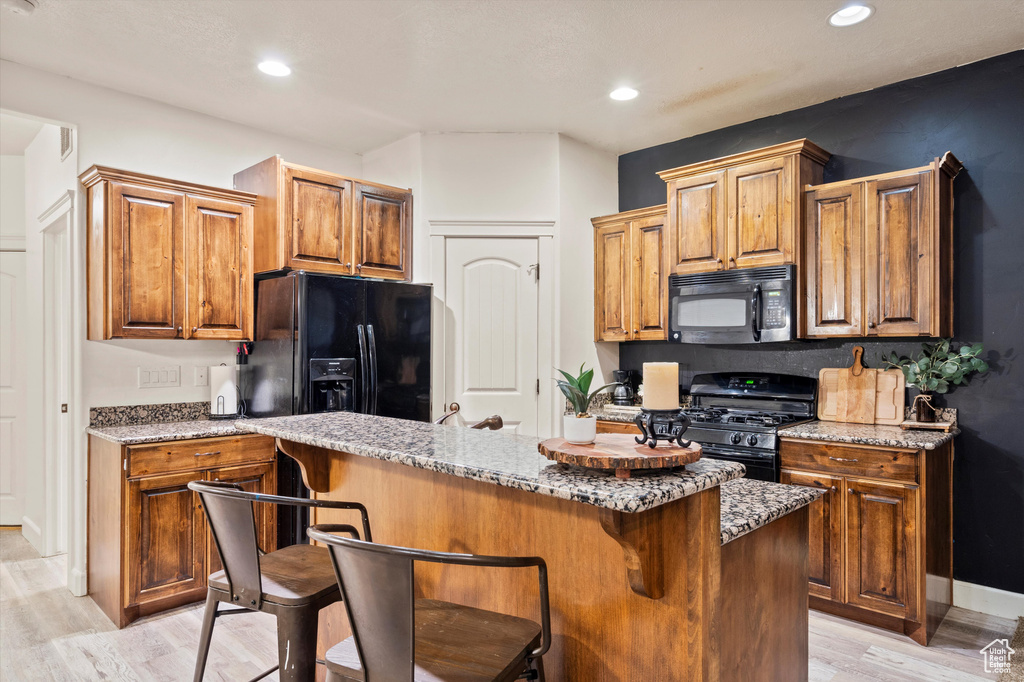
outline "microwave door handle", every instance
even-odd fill
[[[761,305],[761,293],[762,289],[760,284],[755,284],[751,299],[751,329],[754,342],[760,342],[761,336],[759,313]]]

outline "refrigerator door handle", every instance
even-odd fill
[[[370,391],[369,384],[370,380],[368,367],[366,343],[363,325],[359,324],[357,328],[358,342],[360,358],[360,364],[359,368],[361,381],[361,387],[362,399],[359,406],[359,412],[365,414],[369,414],[369,399]]]
[[[369,414],[377,414],[378,380],[376,347],[374,329],[372,324],[367,326],[367,331],[369,350],[370,378],[371,383],[370,402]]]

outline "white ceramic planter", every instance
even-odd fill
[[[588,444],[593,443],[596,437],[597,419],[592,416],[580,418],[572,414],[563,416],[563,427],[564,437],[569,443],[578,444]]]

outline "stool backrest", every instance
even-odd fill
[[[193,481],[188,484],[189,488],[199,494],[220,559],[223,566],[233,602],[248,608],[259,609],[262,605],[262,586],[253,498],[258,496],[243,491],[239,485],[223,482]]]

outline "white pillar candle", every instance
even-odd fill
[[[678,387],[679,365],[673,361],[666,363],[643,363],[643,408],[650,410],[670,410],[679,408],[679,391]]]

